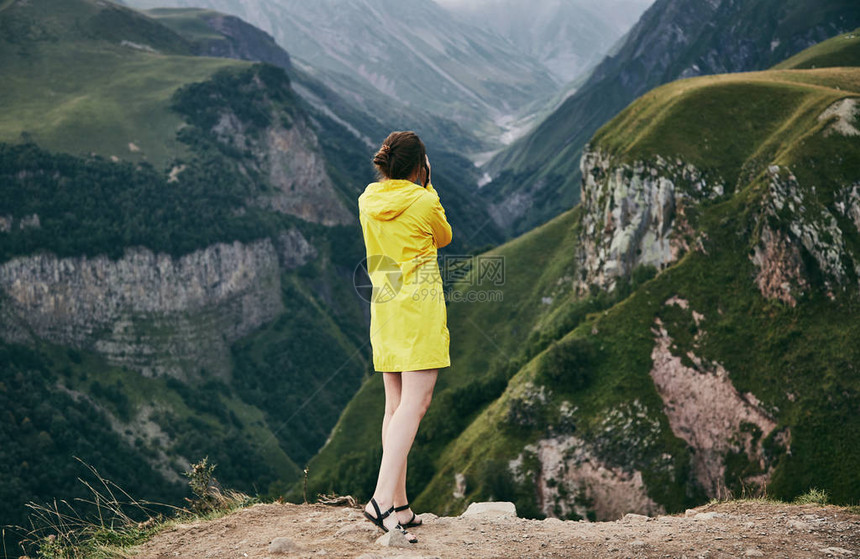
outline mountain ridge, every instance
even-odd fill
[[[484,167],[494,181],[482,188],[482,192],[497,208],[497,222],[521,232],[577,202],[580,173],[577,165],[584,146],[597,129],[638,96],[658,85],[675,79],[703,74],[764,69],[819,41],[860,26],[860,19],[850,2],[835,0],[823,6],[816,2],[771,3],[766,6],[744,2],[721,2],[660,0],[648,9],[617,51],[598,65],[589,77],[588,81],[531,132],[497,155]],[[781,14],[776,19],[768,14]]]

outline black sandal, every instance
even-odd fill
[[[365,509],[364,513],[365,517],[382,530],[387,533],[389,530],[385,527],[383,522],[385,518],[392,514],[396,510],[393,506],[384,513],[382,513],[377,503],[373,497],[370,502],[375,510],[377,516],[375,518],[369,514]],[[403,534],[409,542],[414,544],[418,542],[414,535],[408,533],[404,527],[399,523],[394,527]],[[412,540],[407,536],[412,536]]]
[[[383,514],[374,498],[371,498],[370,503],[376,511],[376,517],[371,516],[365,509],[364,513],[365,517],[382,530],[387,533],[389,530],[385,527],[383,522],[395,509],[393,506],[384,513]]]
[[[413,510],[412,517],[409,521],[405,523],[401,523],[401,526],[405,528],[421,526],[423,524],[423,520],[417,517]],[[410,506],[408,503],[404,505],[393,509],[396,512],[406,510],[410,508]]]

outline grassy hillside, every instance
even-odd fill
[[[457,514],[470,501],[485,499],[513,500],[525,514],[595,518],[602,504],[542,472],[540,445],[579,440],[562,459],[568,472],[598,463],[607,480],[640,474],[648,498],[666,511],[679,511],[708,499],[705,488],[695,473],[695,451],[675,433],[653,377],[656,325],[661,323],[671,341],[670,352],[687,367],[723,367],[738,393],[753,395],[775,424],[766,436],[750,426],[750,439],[764,448],[764,466],[741,451],[726,452],[723,484],[736,495],[764,490],[748,480],[767,474],[766,494],[789,500],[816,486],[828,492],[837,503],[857,504],[860,493],[857,399],[860,389],[858,337],[860,228],[846,217],[846,196],[860,178],[860,146],[854,137],[829,132],[837,117],[820,117],[835,102],[860,95],[860,69],[837,68],[810,70],[780,70],[680,80],[648,92],[595,134],[591,145],[612,157],[608,174],[633,175],[633,163],[662,159],[693,164],[710,184],[725,184],[724,195],[684,207],[694,247],[663,272],[641,267],[609,294],[596,289],[577,295],[573,280],[580,272],[576,249],[584,237],[581,205],[489,254],[505,256],[506,272],[502,303],[450,303],[449,308],[453,367],[441,373],[434,400],[410,458],[409,492],[418,510]],[[379,434],[383,396],[379,377],[367,381],[342,416],[329,443],[309,465],[313,488],[370,497],[380,451]],[[793,305],[763,295],[756,283],[758,271],[751,258],[767,227],[787,237],[801,255],[806,284]],[[767,218],[763,212],[774,182],[792,172],[803,202]],[[820,249],[839,251],[845,275],[838,280],[819,263]],[[803,227],[824,231],[821,247],[800,239]],[[463,281],[451,288],[473,294],[497,289]],[[459,473],[465,490],[454,496]],[[698,424],[709,422],[707,405]],[[844,118],[857,127],[857,113]],[[778,179],[769,174],[779,165]]]
[[[88,0],[57,2],[53,0],[35,0],[26,4],[12,3],[0,13],[0,71],[4,76],[4,86],[0,92],[0,105],[16,108],[0,114],[0,142],[32,141],[50,150],[82,155],[94,152],[106,157],[114,156],[129,161],[147,161],[161,169],[170,158],[187,154],[186,148],[175,135],[183,120],[171,107],[171,96],[181,85],[205,80],[220,69],[240,67],[234,60],[191,58],[189,43],[167,28],[132,10]]]
[[[775,69],[804,69],[846,66],[860,66],[860,28],[851,32],[833,38],[818,44],[774,66]]]

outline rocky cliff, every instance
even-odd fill
[[[269,238],[252,243],[216,244],[178,258],[139,247],[128,248],[121,259],[113,261],[105,257],[59,258],[49,253],[16,258],[0,266],[0,288],[4,296],[5,318],[0,327],[0,336],[9,341],[25,342],[42,339],[80,349],[91,349],[105,355],[111,363],[127,366],[147,376],[169,375],[185,381],[200,381],[201,368],[224,380],[230,380],[229,347],[236,340],[252,332],[285,311],[281,296],[280,271],[302,265],[315,255],[315,250],[296,229],[280,234],[275,244]]]
[[[579,290],[584,293],[591,284],[601,289],[614,289],[617,278],[628,278],[638,266],[648,266],[661,270],[678,260],[694,241],[695,233],[685,219],[686,208],[704,200],[713,200],[723,195],[726,189],[719,178],[709,179],[692,165],[677,159],[671,162],[658,155],[651,161],[638,161],[628,165],[615,163],[612,157],[598,148],[583,155],[581,165],[583,180],[582,189],[583,229],[578,248],[580,267]]]

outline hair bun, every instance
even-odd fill
[[[409,179],[423,164],[426,158],[426,150],[423,143],[413,131],[394,131],[385,139],[373,158],[373,162],[376,167],[380,179]]]
[[[387,144],[383,144],[382,146],[375,155],[373,161],[375,165],[387,168],[389,166],[390,154],[390,146]]]

